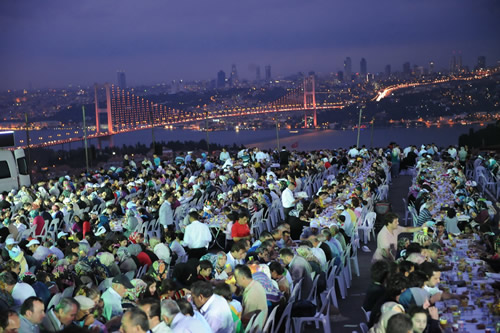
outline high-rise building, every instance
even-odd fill
[[[344,62],[344,78],[346,82],[351,82],[352,80],[352,62],[350,57],[346,57],[345,61]]]
[[[232,66],[230,77],[230,82],[232,87],[237,86],[239,83],[238,75],[237,73],[236,66],[234,63]]]
[[[363,80],[365,80],[368,72],[367,71],[367,63],[365,58],[362,58],[360,62],[360,75],[361,75]]]
[[[456,71],[457,62],[456,57],[457,56],[453,55],[450,60],[450,64],[449,69],[451,73],[452,71],[452,73]]]
[[[126,76],[124,71],[117,71],[117,84],[121,89],[125,89],[127,88],[126,83]]]
[[[434,61],[430,61],[429,64],[429,74],[433,74],[434,73],[434,69],[435,65]]]
[[[407,76],[411,75],[411,67],[409,62],[405,62],[403,65],[403,74]]]
[[[220,70],[217,75],[217,88],[219,88],[220,89],[225,87],[225,84],[226,76],[224,71]]]
[[[391,75],[391,65],[389,64],[385,66],[385,75],[386,77],[390,77]]]
[[[486,67],[486,57],[484,56],[479,56],[477,60],[476,70],[477,69],[485,69]]]
[[[341,82],[345,81],[344,80],[344,72],[342,71],[338,71],[337,75],[337,79]]]
[[[462,56],[460,51],[457,57],[457,64],[456,71],[459,72],[463,69],[462,62]]]
[[[265,68],[265,78],[266,82],[270,82],[272,78],[271,73],[271,65],[266,65]]]
[[[256,81],[261,81],[261,77],[260,66],[257,66],[256,69]]]

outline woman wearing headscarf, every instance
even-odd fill
[[[168,266],[165,261],[161,260],[158,260],[153,263],[148,272],[148,275],[152,276],[155,280],[160,282],[167,278],[168,268]]]
[[[401,313],[405,313],[404,307],[402,305],[395,302],[387,302],[382,305],[381,310],[381,316],[379,322],[375,324],[371,329],[370,327],[369,333],[386,333],[387,324],[390,318],[396,314]]]
[[[137,266],[130,253],[126,247],[119,247],[117,251],[116,255],[118,259],[118,263],[120,270],[122,273],[126,273],[130,271],[136,272],[137,270]]]
[[[113,254],[112,254],[108,252],[102,252],[97,254],[97,258],[100,262],[102,264],[108,268],[110,275],[111,276],[115,276],[120,274],[120,270],[118,266],[115,262],[115,258],[114,258]]]

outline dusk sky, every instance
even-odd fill
[[[401,71],[403,62],[426,66],[431,59],[435,61],[436,69],[447,68],[453,51],[461,51],[464,65],[474,66],[479,55],[485,55],[489,66],[500,60],[500,0],[342,0],[256,0],[252,1],[230,0],[191,0],[179,1],[157,0],[85,0],[15,1],[5,0],[0,2],[0,89],[27,88],[31,82],[33,88],[62,87],[72,84],[91,84],[95,82],[116,82],[116,70],[126,71],[128,85],[168,82],[175,79],[215,79],[217,72],[222,69],[229,75],[231,64],[236,63],[240,78],[254,79],[256,74],[251,69],[260,64],[262,77],[265,65],[271,65],[273,77],[312,70],[321,73],[336,72],[342,69],[345,56],[351,56],[354,72],[359,71],[359,61],[363,57],[367,58],[369,72],[383,71],[385,64],[391,64],[393,71]]]

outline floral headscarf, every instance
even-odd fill
[[[102,263],[104,266],[109,267],[114,261],[114,255],[108,252],[101,252],[97,254],[97,257],[101,264]]]
[[[126,247],[120,247],[118,250],[116,255],[117,255],[119,262],[123,262],[124,261],[131,256],[130,252],[129,251]]]
[[[31,271],[27,271],[19,275],[19,280],[30,285],[33,285],[37,280],[35,274],[34,275]]]
[[[75,271],[77,275],[85,275],[92,272],[92,268],[89,262],[85,260],[79,260],[75,266]]]
[[[54,254],[49,254],[51,255],[47,256],[45,260],[43,261],[42,266],[43,267],[46,269],[50,269],[56,265],[58,261],[58,257]]]
[[[167,278],[168,269],[168,265],[162,260],[158,260],[153,263],[150,274],[155,280],[160,281],[161,281]]]
[[[131,282],[134,287],[133,289],[127,289],[125,296],[135,302],[139,300],[140,295],[146,290],[147,286],[146,282],[140,279],[135,279],[131,280]]]

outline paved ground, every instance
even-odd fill
[[[371,259],[376,246],[376,240],[372,239],[367,245],[372,252],[366,253],[358,249],[358,258],[360,273],[360,277],[353,276],[352,284],[347,296],[344,300],[338,294],[339,307],[344,320],[336,321],[343,318],[334,318],[331,324],[333,332],[344,333],[350,333],[354,331],[360,332],[359,323],[366,321],[361,308],[370,279],[370,273]],[[404,225],[404,207],[402,199],[407,197],[409,187],[411,183],[411,176],[401,176],[392,180],[389,192],[389,200],[391,203],[392,211],[396,213],[400,216],[400,223]]]

